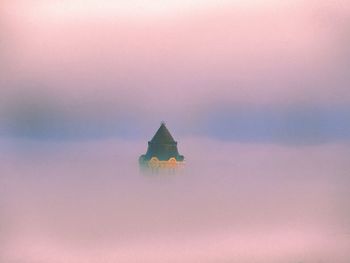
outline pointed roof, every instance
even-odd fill
[[[150,161],[153,157],[157,157],[161,161],[167,161],[171,158],[175,158],[177,162],[178,161],[183,161],[185,156],[180,155],[177,148],[177,143],[172,136],[169,131],[166,127],[164,122],[162,122],[161,125],[153,137],[151,141],[148,142],[148,146],[146,154],[140,156],[141,162],[146,162]]]
[[[153,143],[170,144],[176,143],[174,139],[167,128],[166,127],[164,122],[162,122],[160,127],[157,131],[156,133],[153,137],[151,141]]]

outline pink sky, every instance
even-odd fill
[[[14,90],[28,89],[31,83],[48,93],[67,109],[73,105],[79,104],[91,111],[133,107],[145,112],[154,113],[165,107],[171,112],[182,108],[195,114],[192,106],[200,105],[205,106],[220,103],[234,103],[238,105],[348,104],[350,97],[346,76],[347,46],[349,40],[346,36],[349,23],[350,5],[348,1],[257,1],[165,1],[160,2],[134,1],[125,3],[121,1],[90,1],[77,1],[6,1],[2,3],[3,56],[7,66],[1,70],[4,83],[1,96],[8,97],[8,103],[13,103],[18,95]],[[177,101],[165,99],[176,94]]]
[[[36,132],[40,127],[56,125],[79,135],[90,126],[92,130],[100,126],[106,131],[114,130],[110,127],[122,120],[132,120],[144,127],[146,122],[156,126],[162,120],[170,120],[183,130],[191,130],[190,126],[198,126],[212,111],[231,111],[231,117],[238,111],[242,112],[257,109],[258,113],[268,108],[286,115],[301,110],[308,116],[316,115],[325,121],[312,129],[317,130],[329,124],[332,128],[331,134],[342,137],[350,127],[348,121],[350,96],[349,45],[350,5],[348,1],[205,1],[126,1],[60,1],[18,1],[2,1],[1,18],[3,37],[1,44],[0,55],[3,62],[0,66],[0,130],[22,130],[23,126],[30,125],[29,132]],[[286,125],[280,121],[267,126],[281,126]],[[267,113],[254,119],[269,118]],[[306,126],[298,119],[296,125]]]
[[[232,259],[247,263],[299,262],[308,263],[330,262],[348,263],[349,226],[348,195],[349,145],[350,62],[350,2],[325,0],[314,1],[212,0],[115,1],[81,0],[1,0],[0,7],[0,205],[4,228],[0,228],[0,261],[60,263],[155,262],[228,262]],[[184,174],[173,177],[144,177],[138,173],[137,157],[146,151],[147,143],[160,121],[169,119],[171,128],[188,163]],[[134,131],[143,141],[120,139]],[[45,139],[49,137],[74,140],[28,140],[28,138]],[[75,139],[96,137],[101,140],[80,141]],[[20,136],[9,140],[9,135]]]

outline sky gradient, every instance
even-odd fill
[[[313,130],[319,142],[348,140],[350,135],[349,44],[350,5],[348,1],[234,1],[165,1],[160,2],[132,1],[126,4],[121,1],[76,1],[16,1],[2,1],[1,15],[0,80],[1,90],[0,133],[5,136],[19,136],[39,138],[68,139],[119,137],[145,138],[162,119],[172,124],[181,135],[199,135],[241,141],[243,136],[245,141],[291,142],[307,142]]]
[[[9,263],[233,263],[348,263],[350,256],[349,162],[350,150],[350,2],[325,0],[175,0],[59,0],[0,0],[0,262]],[[144,174],[139,171],[138,158],[147,151],[147,141],[152,138],[163,120],[177,142],[180,154],[185,156],[185,168],[175,173]]]

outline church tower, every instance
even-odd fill
[[[146,154],[140,156],[139,161],[140,165],[145,166],[152,168],[174,168],[184,163],[184,156],[180,155],[177,148],[177,143],[172,136],[166,126],[164,122],[162,122],[160,127],[155,134],[152,139],[148,143],[148,148]]]

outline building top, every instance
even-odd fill
[[[153,137],[148,143],[148,148],[146,154],[141,156],[140,159],[142,162],[151,160],[154,157],[161,161],[167,161],[171,158],[175,158],[177,162],[178,161],[183,161],[184,157],[179,154],[177,147],[177,143],[172,136],[169,131],[166,127],[164,122],[162,122],[161,125]]]
[[[174,139],[167,128],[166,127],[164,122],[162,122],[160,127],[157,131],[153,137],[150,142],[152,143],[165,144],[172,144],[176,143]]]

